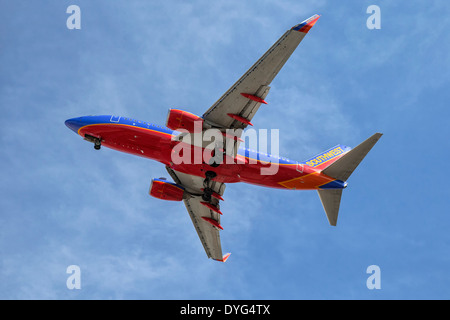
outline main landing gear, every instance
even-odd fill
[[[211,157],[208,164],[212,167],[215,168],[219,167],[219,166],[225,162],[225,151],[217,146],[216,146],[212,152]]]
[[[202,197],[203,200],[210,203],[212,195],[214,191],[213,190],[211,187],[212,179],[214,179],[217,175],[215,172],[211,171],[206,171],[205,175],[206,177],[204,180],[203,184],[204,186]]]

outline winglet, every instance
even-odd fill
[[[316,14],[311,17],[307,19],[299,24],[293,27],[292,26],[292,30],[299,31],[304,33],[308,33],[309,31],[314,25],[320,17],[320,15]]]
[[[216,261],[225,262],[226,262],[229,257],[231,254],[232,253],[228,253],[224,255],[222,259],[215,259]]]

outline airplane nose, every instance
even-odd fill
[[[72,118],[65,121],[65,125],[70,129],[76,133],[78,133],[79,128],[80,128],[85,125],[85,121],[82,116],[77,118]]]

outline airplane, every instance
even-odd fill
[[[173,201],[183,201],[203,246],[208,258],[225,263],[231,253],[223,254],[220,237],[220,233],[223,228],[220,223],[222,213],[219,204],[223,199],[226,184],[242,182],[272,188],[295,190],[317,190],[319,196],[330,225],[336,227],[342,192],[347,186],[347,180],[359,164],[383,134],[377,132],[353,149],[344,145],[337,145],[305,161],[295,161],[248,149],[240,146],[243,129],[253,125],[251,121],[260,106],[267,103],[265,99],[269,92],[271,82],[303,39],[320,17],[316,14],[286,31],[270,49],[200,117],[189,112],[177,109],[169,109],[166,125],[161,126],[127,117],[111,115],[83,116],[66,120],[64,125],[92,144],[97,151],[103,146],[123,152],[158,161],[163,164],[174,182],[168,181],[164,178],[156,178],[152,180],[149,191],[150,195],[159,199]],[[189,134],[204,134],[209,130],[214,130],[222,135],[223,139],[222,143],[208,148],[203,140],[196,143]],[[174,151],[177,147],[181,149],[191,161],[174,161]],[[270,175],[262,175],[262,169],[272,162],[278,165],[276,172]],[[211,156],[198,161],[192,157],[199,151]]]

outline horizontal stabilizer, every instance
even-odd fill
[[[356,147],[347,152],[347,153],[330,165],[321,172],[328,176],[342,181],[346,181],[350,176],[363,159],[376,143],[382,135],[381,133],[376,133]]]
[[[318,190],[318,193],[323,206],[327,216],[329,222],[331,226],[336,226],[342,193],[342,189],[329,189],[325,190]]]

